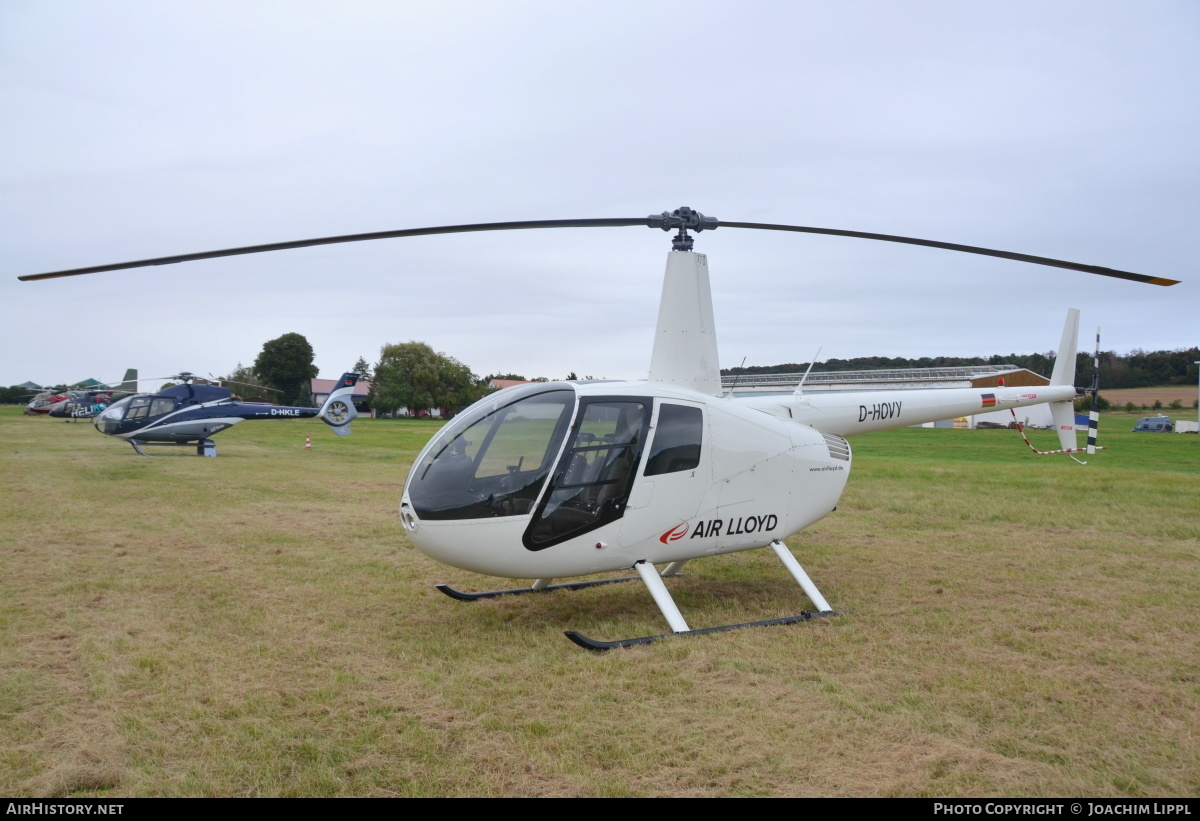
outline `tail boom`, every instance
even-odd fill
[[[844,436],[890,429],[1038,404],[1073,401],[1075,390],[1069,386],[1042,386],[1003,388],[949,388],[945,389],[876,391],[778,396],[749,397],[737,400],[762,411],[809,425],[823,432]]]

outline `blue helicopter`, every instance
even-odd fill
[[[345,372],[320,408],[284,406],[240,401],[234,398],[230,388],[198,383],[198,377],[189,371],[171,377],[180,383],[153,394],[137,394],[114,402],[94,418],[93,423],[99,432],[128,441],[138,454],[145,456],[144,446],[196,447],[196,455],[216,457],[217,451],[211,436],[245,420],[272,419],[320,418],[339,436],[350,435],[352,420],[358,416],[351,397],[360,374]]]

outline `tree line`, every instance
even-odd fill
[[[373,366],[362,356],[349,369],[371,384],[368,402],[371,408],[383,414],[406,409],[411,415],[437,408],[456,410],[475,402],[486,393],[486,385],[461,362],[442,353],[436,352],[427,344],[414,341],[382,345],[379,359]],[[311,381],[317,374],[312,347],[302,335],[293,333],[267,342],[251,368],[244,368],[240,362],[229,381],[277,390],[282,404],[309,404],[311,400]]]
[[[350,368],[372,384],[369,406],[384,414],[406,409],[411,415],[437,408],[460,410],[488,393],[490,379],[525,379],[515,373],[477,376],[463,363],[418,341],[382,345],[379,358],[373,366],[362,357]],[[230,382],[234,393],[245,398],[266,398],[283,405],[308,406],[311,402],[310,380],[317,375],[312,346],[302,334],[290,333],[266,342],[251,366],[238,365],[224,380]],[[1108,351],[1100,353],[1100,384],[1103,389],[1153,387],[1196,383],[1200,348],[1148,352],[1138,349],[1123,355]],[[996,355],[989,357],[924,357],[916,359],[880,357],[832,358],[813,365],[813,372],[945,367],[1010,364],[1044,375],[1050,375],[1057,355],[1052,351],[1044,353]],[[722,375],[743,374],[803,373],[809,362],[722,369]],[[1093,354],[1078,353],[1076,365],[1076,385],[1087,387],[1092,383]],[[0,403],[26,403],[30,397],[30,389],[15,386],[0,389]],[[573,371],[564,378],[577,378]],[[549,381],[540,377],[532,381]]]
[[[460,410],[490,392],[489,384],[492,379],[511,379],[526,381],[523,376],[511,373],[478,377],[465,364],[418,341],[382,345],[379,360],[373,365],[361,356],[349,369],[372,384],[367,403],[382,414],[404,410],[414,415],[434,409]],[[226,375],[218,378],[237,398],[269,401],[277,404],[306,407],[312,404],[311,381],[318,374],[313,347],[301,333],[288,333],[266,342],[251,365],[239,364]],[[20,386],[0,388],[0,404],[26,404],[35,392]],[[53,390],[66,390],[68,386],[60,385]],[[542,377],[530,381],[550,381]],[[574,379],[576,374],[572,373],[565,378]]]
[[[1149,352],[1138,349],[1123,355],[1110,351],[1100,352],[1100,384],[1103,389],[1129,388],[1192,384],[1197,382],[1197,366],[1193,363],[1200,359],[1200,348],[1193,348]],[[1057,353],[1051,351],[1046,353],[996,355],[989,357],[924,357],[916,359],[880,357],[864,357],[849,359],[832,358],[814,365],[813,372],[974,366],[1010,364],[1047,376],[1052,372]],[[810,364],[806,362],[763,366],[751,366],[722,369],[722,375],[747,374],[803,373]],[[1078,353],[1076,361],[1076,385],[1090,387],[1094,370],[1092,353]]]

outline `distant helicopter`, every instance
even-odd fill
[[[46,389],[40,391],[31,397],[23,412],[26,415],[48,415],[53,407],[66,400],[67,396],[67,390]]]
[[[104,410],[112,401],[114,397],[114,390],[71,390],[59,401],[50,406],[47,415],[56,418],[63,418],[69,421],[91,418]]]
[[[230,388],[201,384],[194,373],[184,372],[171,378],[181,383],[152,394],[137,394],[114,402],[96,416],[92,424],[101,432],[128,441],[138,454],[145,456],[144,446],[174,446],[187,447],[195,444],[197,455],[217,456],[216,446],[210,437],[245,420],[270,419],[320,418],[340,436],[350,435],[351,423],[357,414],[350,397],[359,377],[357,373],[344,373],[320,409],[241,402],[232,397]]]
[[[50,406],[48,415],[55,418],[62,418],[72,421],[92,418],[104,411],[113,401],[137,393],[138,381],[137,369],[128,369],[122,382],[115,388],[79,390],[68,390],[64,398]]]
[[[469,407],[437,433],[415,460],[402,493],[399,516],[412,543],[438,561],[483,574],[534,581],[527,587],[467,594],[439,584],[445,594],[460,600],[588,587],[641,578],[673,632],[602,642],[569,630],[566,635],[582,647],[599,650],[643,644],[667,637],[798,622],[835,613],[782,540],[833,512],[849,475],[853,457],[846,436],[987,411],[1049,403],[1063,452],[1078,453],[1073,410],[1078,311],[1069,311],[1048,386],[907,390],[740,397],[722,394],[707,257],[694,252],[691,234],[720,227],[826,234],[926,246],[1052,266],[1157,285],[1174,285],[1176,281],[1094,266],[970,246],[880,234],[776,224],[722,222],[686,207],[641,218],[555,220],[444,226],[276,243],[24,276],[26,281],[218,257],[364,240],[463,232],[547,228],[643,226],[676,232],[668,257],[647,381],[538,383],[502,389]],[[788,617],[691,630],[662,580],[674,576],[689,560],[770,546],[817,609]],[[637,574],[551,585],[552,580],[633,569]]]
[[[32,397],[24,412],[27,415],[45,415],[58,418],[75,419],[93,416],[109,404],[115,395],[121,396],[136,392],[137,388],[137,369],[128,369],[122,382],[115,388],[106,387],[92,388],[69,388],[65,387],[42,389]]]

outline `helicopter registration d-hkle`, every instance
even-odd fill
[[[350,435],[352,422],[357,414],[351,398],[359,374],[345,373],[320,408],[287,407],[262,403],[241,402],[233,398],[229,388],[196,383],[196,375],[185,372],[172,377],[181,383],[152,394],[138,394],[116,401],[94,417],[93,425],[102,433],[128,441],[139,455],[146,456],[143,446],[188,446],[195,442],[197,455],[216,457],[216,444],[208,437],[246,420],[312,418],[319,417],[340,436]]]
[[[1011,259],[1159,285],[1176,281],[1076,263],[961,245],[887,235],[800,226],[723,222],[685,208],[644,218],[534,221],[434,227],[277,243],[25,276],[31,280],[341,242],[447,233],[538,228],[644,226],[677,232],[667,262],[648,380],[535,383],[501,390],[472,405],[441,429],[415,460],[403,491],[399,515],[412,544],[438,561],[482,574],[534,581],[527,587],[467,594],[439,584],[445,594],[460,600],[587,587],[641,578],[671,628],[668,634],[601,642],[572,631],[566,635],[581,646],[597,650],[640,644],[666,637],[797,622],[835,613],[783,541],[833,511],[850,474],[853,453],[845,437],[981,412],[1049,403],[1063,451],[1077,453],[1073,412],[1078,311],[1069,311],[1049,386],[911,390],[735,397],[721,390],[707,256],[693,252],[691,232],[727,227],[828,234],[926,246]],[[690,560],[770,546],[817,609],[790,617],[691,630],[663,582]],[[552,580],[632,569],[637,574],[551,585]]]

